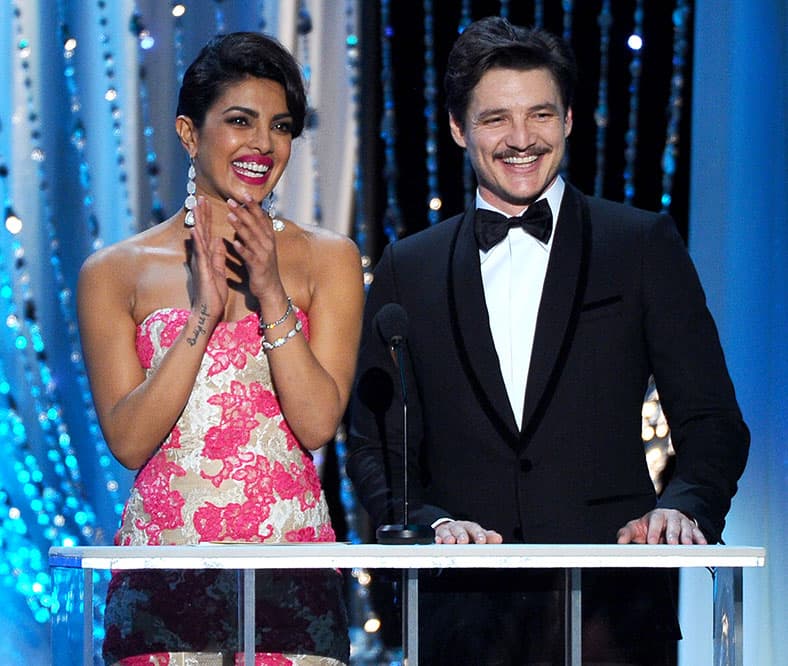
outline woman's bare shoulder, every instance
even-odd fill
[[[291,223],[303,240],[304,245],[308,247],[312,260],[319,266],[338,262],[342,263],[350,261],[359,262],[359,252],[356,243],[347,236],[336,231],[313,225],[300,225]]]
[[[140,263],[151,257],[160,256],[171,251],[176,251],[177,247],[173,242],[173,232],[167,222],[163,223],[96,251],[87,257],[83,263],[80,274],[110,273],[115,274],[127,271],[137,271],[140,267]]]

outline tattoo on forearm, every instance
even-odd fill
[[[194,329],[192,337],[187,338],[187,342],[192,346],[196,344],[199,336],[207,333],[204,325],[208,316],[207,306],[203,303],[200,308],[200,314],[197,325]]]

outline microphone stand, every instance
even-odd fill
[[[407,393],[402,346],[404,340],[403,336],[393,335],[390,341],[390,348],[399,371],[403,408],[403,524],[382,525],[375,531],[378,543],[389,545],[400,544],[429,544],[434,543],[434,531],[429,525],[409,524],[408,471],[408,442]]]
[[[398,335],[393,335],[390,340],[390,348],[399,372],[403,407],[403,525],[382,525],[376,530],[377,543],[389,545],[429,544],[434,542],[434,530],[429,525],[409,524],[408,471],[408,443],[407,392],[402,345],[405,337]],[[418,654],[411,654],[411,645],[417,644],[419,620],[418,615],[418,570],[414,569],[402,570],[401,588],[402,620],[403,662],[404,666],[418,666]]]

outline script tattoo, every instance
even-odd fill
[[[196,344],[199,336],[207,333],[204,325],[208,316],[207,306],[203,303],[200,308],[200,314],[198,322],[194,329],[192,337],[187,338],[187,342],[192,346]]]

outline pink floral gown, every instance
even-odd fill
[[[213,542],[269,543],[335,541],[327,506],[311,455],[300,446],[284,419],[273,387],[254,313],[239,321],[219,323],[212,335],[189,401],[167,439],[139,472],[135,480],[115,539],[118,545],[174,545]],[[104,657],[107,664],[119,663],[123,666],[244,663],[237,644],[236,575],[232,570],[114,572],[108,593],[105,623]],[[257,665],[305,665],[334,666],[349,661],[347,621],[340,574],[334,571],[256,572]],[[160,309],[150,314],[137,328],[137,354],[148,373],[153,372],[186,323],[189,312],[179,309]],[[308,337],[308,322],[304,313],[297,311]]]

